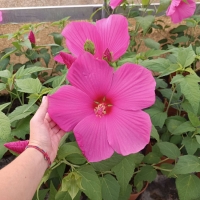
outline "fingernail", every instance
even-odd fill
[[[46,100],[46,96],[43,96],[42,101],[43,102]]]

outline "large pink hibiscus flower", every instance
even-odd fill
[[[52,95],[48,96],[49,102],[48,112],[51,118],[66,132],[73,131],[79,146],[86,158],[91,162],[95,162],[109,158],[114,151],[122,155],[126,155],[140,151],[149,142],[151,129],[151,123],[149,115],[141,110],[150,106],[155,102],[155,82],[149,70],[141,66],[129,63],[125,64],[115,71],[106,61],[95,59],[90,53],[85,53],[78,57],[69,70],[67,77],[71,85],[62,86],[57,92]]]
[[[62,34],[66,39],[66,44],[71,53],[76,57],[87,51],[93,54],[96,58],[103,59],[109,62],[118,60],[117,59],[125,53],[128,47],[130,39],[128,31],[128,22],[125,17],[121,15],[116,14],[108,17],[109,18],[99,20],[94,24],[87,22],[72,22],[66,26],[62,32]]]
[[[170,17],[173,23],[178,23],[187,18],[191,17],[194,13],[196,9],[196,4],[195,0],[185,0],[187,1],[181,0],[172,0],[172,1],[166,12],[166,15]]]
[[[125,0],[110,0],[110,4],[109,4],[112,9],[114,9],[120,5],[121,5],[121,3]]]

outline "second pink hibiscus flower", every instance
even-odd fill
[[[62,34],[66,39],[66,44],[71,53],[76,57],[87,51],[93,54],[96,58],[103,59],[109,62],[116,61],[121,56],[125,53],[128,47],[130,39],[128,31],[128,21],[124,16],[115,14],[110,16],[106,19],[102,19],[98,21],[94,24],[87,22],[72,22],[63,29]],[[56,57],[57,61],[65,62],[62,55],[61,57],[60,55]],[[71,66],[71,60],[70,63]]]

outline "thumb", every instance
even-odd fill
[[[45,117],[47,112],[48,106],[48,99],[45,95],[44,97],[43,95],[42,102],[35,115],[35,117],[39,120],[44,120]]]

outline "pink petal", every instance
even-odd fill
[[[84,119],[75,127],[74,132],[76,139],[77,142],[80,148],[85,156],[89,162],[97,162],[109,158],[114,152],[112,148],[110,146],[107,139],[106,122],[106,118],[104,117],[101,118],[97,117],[93,114]]]
[[[30,31],[29,35],[28,36],[29,41],[30,39],[31,44],[35,44],[36,43],[35,36],[33,32],[34,31]]]
[[[95,57],[101,58],[102,56],[102,52],[101,39],[99,34],[97,31],[96,26],[88,22],[72,22],[66,26],[62,32],[62,34],[66,39],[66,44],[69,50],[76,56],[78,56],[84,52],[84,45],[87,40],[89,40],[93,42],[95,46]]]
[[[136,153],[143,149],[145,145],[149,143],[150,138],[151,126],[151,122],[150,118],[148,114],[142,111],[127,111],[119,109],[113,106],[112,111],[109,115],[108,115],[106,127],[107,125],[107,130],[108,140],[111,147],[118,153],[124,155],[124,156],[132,153]]]
[[[5,143],[4,146],[10,150],[19,154],[23,152],[28,144],[29,142],[29,140],[24,140],[26,141],[20,141]]]
[[[113,68],[108,65],[106,61],[102,60],[95,59],[90,53],[85,52],[84,54],[78,57],[69,70],[67,77],[70,83],[74,86],[85,92],[87,94],[94,100],[96,100],[96,98],[105,96],[108,91],[110,88],[114,71]]]
[[[103,54],[108,48],[112,55],[112,61],[114,61],[116,60],[125,53],[127,49],[129,44],[130,38],[128,31],[128,23],[127,19],[124,16],[116,14],[115,15],[111,15],[106,19],[102,19],[96,22],[96,26],[99,33],[101,37],[102,41],[103,49]]]
[[[110,0],[110,4],[109,4],[112,9],[114,9],[120,5],[123,1],[124,0]]]
[[[185,2],[181,0],[173,0],[166,13],[167,16],[170,16],[173,23],[178,23],[187,18],[191,17],[194,13],[196,9],[196,2],[193,0],[187,0],[187,2]]]
[[[67,66],[68,70],[76,59],[75,57],[69,54],[64,52],[60,52],[59,54],[54,57],[54,60],[62,64],[65,64]]]
[[[119,68],[117,70],[114,74],[113,81],[111,88],[106,97],[109,99],[112,99],[112,103],[119,108],[129,110],[138,110],[146,108],[152,105],[155,101],[155,86],[156,84],[151,72],[147,69],[141,66],[134,64],[133,64],[127,63],[129,64],[125,64]]]
[[[77,124],[78,123],[84,118],[92,113],[94,113],[93,106],[93,102],[85,93],[78,89],[72,86],[66,85],[68,86],[62,86],[57,92],[53,94],[48,96],[49,103],[48,108],[48,112],[51,118],[59,127],[67,132],[72,131]]]
[[[2,12],[0,10],[0,22],[3,21]]]

